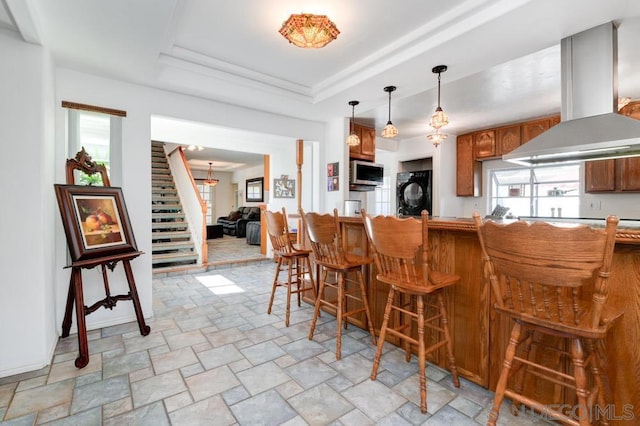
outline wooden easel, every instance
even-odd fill
[[[131,267],[129,261],[143,254],[140,250],[92,259],[72,262],[68,267],[72,269],[64,317],[62,325],[62,338],[68,337],[72,322],[72,314],[74,302],[78,332],[79,357],[74,361],[77,368],[83,368],[89,363],[89,357],[85,316],[101,307],[112,309],[119,300],[132,300],[140,332],[144,337],[150,333],[150,327],[146,325],[142,311]],[[75,184],[74,170],[78,170],[90,176],[97,174],[101,175],[104,186],[111,186],[105,166],[92,161],[83,147],[76,155],[75,159],[68,159],[66,163],[66,178],[67,184]],[[90,269],[101,266],[106,297],[88,307],[84,304],[82,274],[82,269]],[[107,270],[113,271],[119,261],[122,261],[129,288],[129,294],[111,295],[109,286]]]

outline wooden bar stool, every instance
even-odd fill
[[[274,212],[263,210],[264,217],[274,254],[277,259],[277,264],[267,314],[271,313],[277,287],[286,287],[287,294],[285,316],[285,325],[289,327],[291,294],[297,294],[297,305],[301,306],[301,293],[309,291],[313,292],[315,298],[317,298],[316,290],[309,258],[311,251],[300,247],[292,242],[292,238],[288,230],[286,211],[283,206],[282,212]],[[287,270],[287,281],[279,280],[280,273]],[[305,286],[305,274],[308,278],[310,286]]]
[[[609,279],[618,218],[611,216],[607,218],[605,229],[593,229],[587,226],[570,226],[560,227],[541,222],[531,224],[520,221],[506,225],[489,221],[484,222],[476,212],[474,217],[486,266],[485,270],[496,302],[493,309],[515,320],[508,343],[488,423],[495,426],[503,398],[507,396],[513,400],[512,413],[517,416],[521,404],[552,419],[571,425],[590,425],[594,419],[608,425],[603,366],[604,353],[601,349],[608,331],[623,313],[607,303],[607,283]],[[551,392],[540,392],[544,385],[551,386]],[[550,396],[557,397],[555,401],[539,400]],[[548,345],[552,339],[562,344]],[[536,392],[526,391],[534,387]]]
[[[342,327],[347,328],[347,319],[351,318],[352,322],[364,329],[368,327],[374,345],[375,343],[375,334],[371,318],[362,272],[362,267],[371,263],[371,259],[362,256],[347,254],[342,239],[337,209],[334,209],[333,215],[328,214],[306,213],[300,208],[300,214],[312,248],[315,263],[320,266],[319,289],[315,305],[315,310],[309,334],[309,340],[312,340],[318,316],[322,305],[329,307],[336,312],[337,323],[336,350],[336,359],[341,359],[341,347]],[[336,289],[336,299],[325,299],[325,293],[326,287]],[[327,277],[329,271],[336,273],[336,282],[328,282]],[[353,316],[364,312],[366,324]],[[355,302],[357,306],[349,310],[348,302]],[[349,273],[355,273],[356,277],[355,281],[349,278]]]
[[[459,281],[459,276],[447,273],[431,270],[428,237],[427,211],[423,210],[421,220],[414,218],[398,218],[391,216],[380,216],[372,217],[361,210],[367,234],[372,247],[378,272],[377,277],[379,281],[390,285],[388,297],[371,376],[372,381],[376,379],[382,351],[387,333],[400,339],[406,352],[406,361],[411,361],[411,345],[417,346],[420,381],[420,409],[423,414],[427,413],[426,394],[426,356],[444,346],[454,385],[459,388],[459,381],[448,324],[448,319],[443,290]],[[442,337],[425,348],[425,327]],[[412,335],[412,321],[416,321],[417,339]],[[396,314],[397,321],[390,325],[391,312]],[[427,315],[429,307],[434,311],[433,315]],[[403,316],[409,318],[408,322],[403,322]],[[405,302],[403,296],[408,296],[409,300]]]

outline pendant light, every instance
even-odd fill
[[[350,133],[345,143],[349,146],[356,146],[360,144],[360,139],[355,131],[354,124],[355,120],[354,116],[355,106],[359,104],[359,101],[353,100],[348,103],[352,108],[352,115],[350,123]]]
[[[381,135],[384,138],[394,138],[398,135],[398,131],[396,127],[392,124],[391,117],[391,93],[396,90],[396,86],[386,86],[383,90],[389,94],[388,118],[388,121],[386,125],[383,129]]]
[[[438,75],[438,98],[437,107],[430,120],[430,126],[436,131],[426,137],[437,147],[447,136],[446,134],[440,132],[440,129],[448,124],[449,120],[447,114],[442,109],[440,105],[441,83],[441,74],[447,70],[447,65],[439,65],[432,68],[432,72]]]
[[[209,162],[209,168],[207,176],[207,178],[204,182],[205,185],[210,186],[214,186],[218,184],[219,183],[219,179],[213,178],[213,175],[212,162]]]

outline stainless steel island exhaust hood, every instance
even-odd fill
[[[640,156],[640,121],[621,115],[617,113],[617,29],[614,23],[607,23],[561,40],[561,85],[562,89],[561,122],[550,129],[502,157],[506,161],[530,166],[636,156]]]

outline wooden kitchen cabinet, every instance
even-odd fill
[[[619,111],[620,114],[636,119],[640,120],[640,100],[638,100],[629,103]]]
[[[521,129],[521,143],[523,144],[529,141],[535,137],[541,134],[547,130],[551,127],[551,123],[550,118],[545,118],[543,119],[535,120],[527,122],[522,124]]]
[[[356,146],[349,146],[349,155],[350,159],[354,159],[375,162],[375,137],[376,133],[374,128],[364,126],[354,123],[353,128],[360,139],[360,144]]]
[[[602,192],[615,191],[615,160],[610,159],[608,160],[589,161],[585,162],[585,192],[589,193],[596,192]]]
[[[475,160],[491,158],[496,156],[496,147],[495,130],[485,130],[473,134],[474,154]]]
[[[632,158],[614,159],[591,161],[585,162],[585,192],[589,193],[606,192],[640,191],[640,157]]]
[[[512,126],[504,127],[496,129],[496,146],[497,150],[496,154],[499,156],[506,154],[512,151],[517,148],[521,145],[521,125],[514,125]]]
[[[640,157],[615,159],[591,161],[585,162],[585,193],[609,192],[640,191]],[[633,118],[640,120],[640,101],[634,101],[622,108],[619,113],[627,116]]]
[[[617,188],[621,191],[640,191],[640,157],[635,157],[631,158],[616,159],[616,171],[618,179],[616,181]]]
[[[481,196],[481,162],[474,160],[473,134],[459,135],[456,142],[456,192],[457,196]]]

